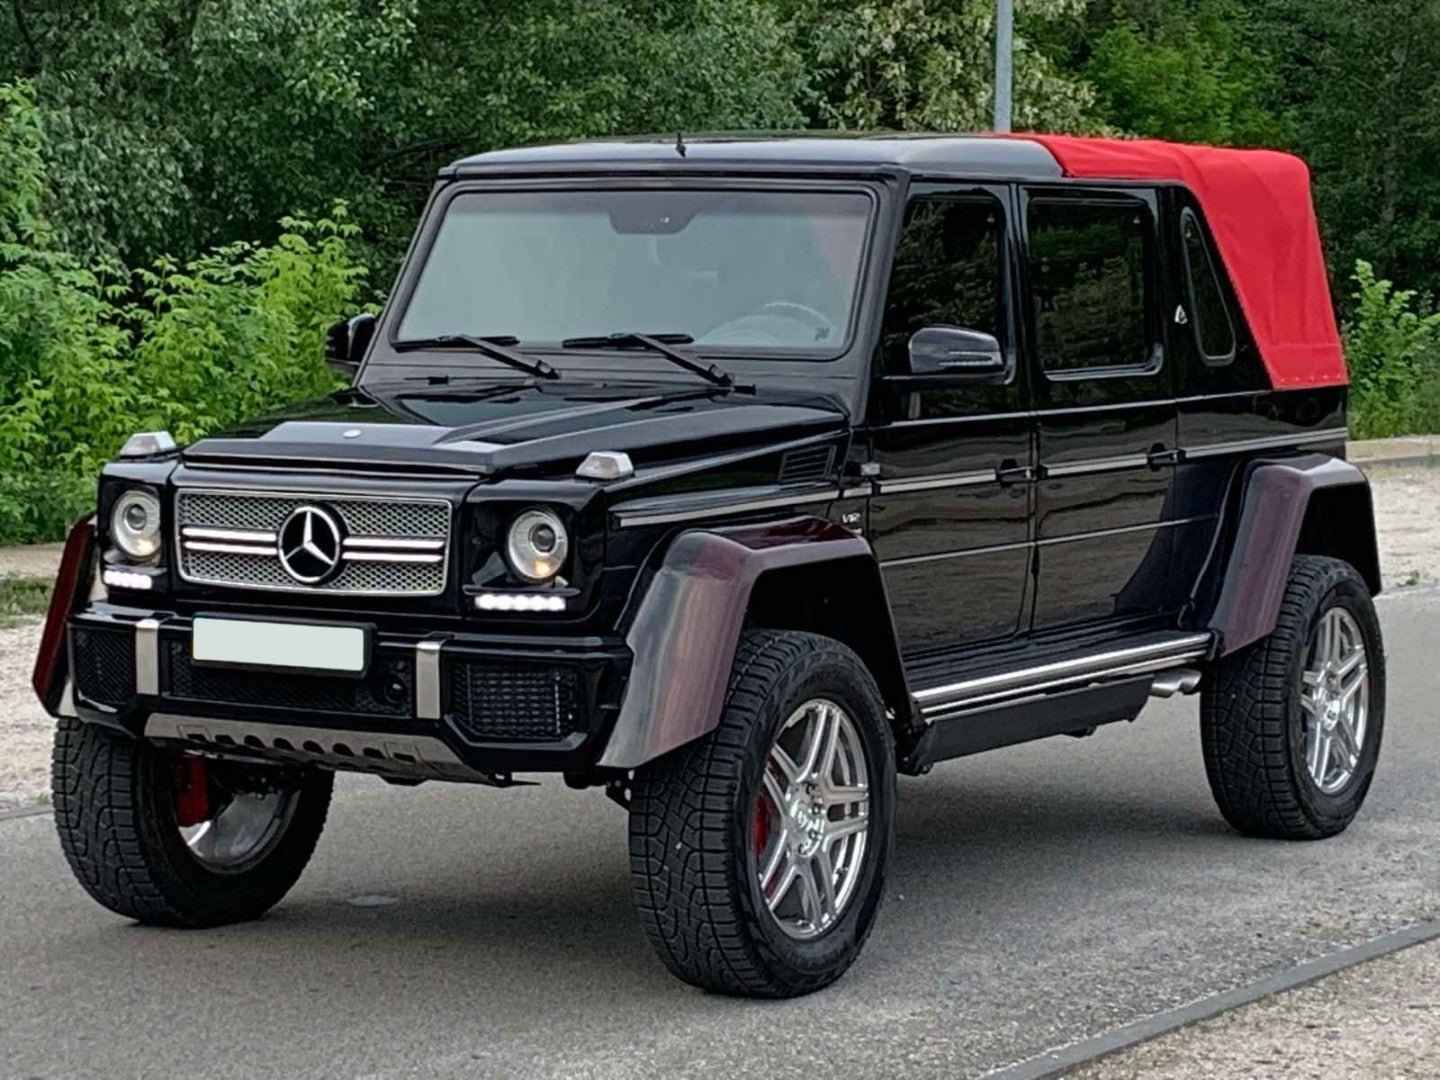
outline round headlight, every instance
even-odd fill
[[[506,545],[506,556],[511,569],[520,577],[535,583],[547,582],[555,576],[563,565],[568,549],[568,539],[563,523],[553,512],[540,509],[530,509],[519,514],[511,524]]]
[[[151,492],[141,489],[131,489],[120,496],[113,509],[111,520],[111,536],[122,552],[133,561],[148,561],[157,556],[160,546],[161,506],[158,498]]]

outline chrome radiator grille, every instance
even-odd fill
[[[183,490],[177,493],[175,511],[177,556],[181,578],[193,583],[255,589],[342,594],[427,596],[440,594],[446,585],[451,509],[448,501],[326,494],[257,493],[210,490]],[[321,581],[307,582],[292,576],[280,559],[278,536],[288,518],[302,507],[315,507],[332,516],[343,529],[335,572]]]

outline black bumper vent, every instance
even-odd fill
[[[448,661],[449,693],[448,719],[458,735],[468,742],[557,741],[585,728],[583,674],[578,668],[539,664],[517,664],[512,662],[474,661],[457,658]]]
[[[310,674],[279,674],[196,666],[191,659],[189,638],[171,638],[164,644],[167,663],[166,696],[183,700],[333,714],[406,718],[413,714],[414,672],[412,661],[408,657],[377,655],[368,674],[362,679]]]
[[[118,707],[128,704],[135,697],[134,629],[127,625],[116,629],[76,628],[71,633],[72,668],[75,687],[81,697],[97,704]]]

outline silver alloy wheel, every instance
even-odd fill
[[[219,872],[233,873],[242,871],[262,860],[283,835],[298,805],[298,791],[290,790],[264,793],[237,793],[218,806],[210,816],[192,826],[181,826],[179,831],[192,855],[206,868]]]
[[[1342,607],[1325,610],[1312,633],[1305,667],[1302,675],[1301,704],[1304,727],[1306,765],[1312,779],[1323,794],[1332,795],[1342,790],[1352,779],[1361,757],[1367,732],[1369,697],[1368,658],[1364,638],[1356,620]]]
[[[870,813],[868,771],[863,742],[854,720],[834,701],[816,698],[804,703],[783,723],[767,756],[761,791],[757,795],[753,821],[755,871],[764,903],[783,932],[795,939],[812,939],[826,932],[842,916],[854,895],[864,868]]]

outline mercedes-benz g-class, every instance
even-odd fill
[[[351,376],[347,389],[180,449],[163,431],[137,434],[100,479],[97,512],[70,535],[35,674],[36,691],[58,719],[53,807],[74,874],[102,905],[146,923],[198,928],[259,916],[293,886],[320,836],[337,770],[367,771],[400,786],[438,779],[506,787],[518,773],[557,773],[628,808],[634,900],[659,957],[683,980],[726,993],[784,997],[826,986],[853,961],[877,915],[891,852],[897,773],[921,774],[948,758],[1137,717],[1150,697],[1197,692],[1206,771],[1223,816],[1243,834],[1317,839],[1345,829],[1366,796],[1381,742],[1385,667],[1372,597],[1380,588],[1369,488],[1345,454],[1345,372],[1303,164],[1284,154],[1105,140],[936,136],[613,141],[485,153],[443,170],[384,313],[352,317],[330,335],[330,360]]]

